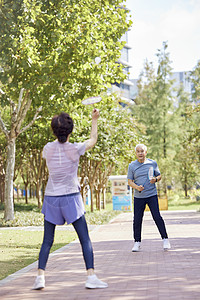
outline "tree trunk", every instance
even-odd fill
[[[96,209],[98,209],[98,198],[97,189],[95,185],[94,190],[95,197],[96,203]]]
[[[38,201],[38,207],[40,210],[41,206],[41,193],[40,188],[41,186],[39,181],[37,181],[36,186],[36,197]]]
[[[21,129],[21,126],[26,116],[26,115],[30,108],[32,100],[29,96],[29,90],[25,90],[25,96],[23,97],[24,88],[23,87],[20,91],[18,103],[16,106],[15,102],[11,99],[7,98],[10,103],[10,111],[11,117],[10,126],[10,130],[8,130],[2,119],[0,114],[0,128],[6,136],[7,144],[7,160],[6,164],[5,187],[5,210],[4,217],[5,221],[14,219],[14,214],[13,193],[13,183],[15,163],[15,155],[16,139],[18,135],[22,133],[32,126],[42,108],[42,107],[38,108],[31,122],[26,126]]]
[[[91,195],[91,211],[92,213],[94,209],[93,200],[93,185],[89,184]]]
[[[4,203],[5,195],[5,178],[3,178],[3,179],[0,183],[0,195],[1,203]]]
[[[30,184],[30,188],[29,186],[30,192],[30,200],[31,198],[35,199],[35,189],[33,184],[31,182]]]
[[[185,197],[189,196],[188,195],[188,191],[187,184],[185,184],[184,187]]]
[[[30,194],[29,195],[30,199],[33,197],[32,184],[29,185]]]
[[[42,185],[43,180],[42,179],[44,166],[45,166],[44,162],[42,158],[42,150],[38,150],[40,151],[36,151],[32,159],[32,160],[31,164],[33,168],[32,168],[34,175],[35,179],[36,193],[36,197],[38,201],[38,208],[41,208],[41,203],[42,195],[41,191]]]
[[[184,189],[185,197],[189,196],[188,195],[188,185],[187,170],[187,164],[185,160],[184,169]]]
[[[106,207],[106,187],[104,186],[102,191],[103,199],[103,207],[101,208],[105,209]]]
[[[14,218],[14,213],[13,194],[13,179],[14,175],[15,157],[15,144],[16,140],[17,139],[13,138],[9,140],[8,139],[7,152],[7,162],[6,166],[5,185],[5,210],[4,217],[6,221],[15,219]]]
[[[98,202],[98,209],[100,212],[101,208],[101,189],[99,189],[97,190]]]
[[[187,176],[186,170],[185,169],[185,174],[184,187],[185,197],[189,196],[188,195],[188,189]]]
[[[44,201],[45,191],[46,183],[45,185],[43,181],[42,186],[42,203]]]
[[[166,128],[164,123],[164,130],[163,135],[164,133],[163,144],[163,150],[164,158],[168,157],[167,156],[166,145]],[[164,121],[165,119],[165,114],[164,116]]]
[[[26,183],[25,186],[25,203],[28,204],[28,183]]]

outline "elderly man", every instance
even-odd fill
[[[132,252],[139,252],[141,245],[141,236],[142,222],[145,208],[147,204],[161,236],[163,240],[163,249],[167,250],[171,248],[168,238],[164,221],[160,214],[158,202],[157,191],[155,183],[161,180],[161,175],[156,161],[146,158],[147,152],[147,147],[143,144],[138,144],[135,148],[136,155],[137,159],[129,164],[128,173],[127,177],[129,186],[131,186],[134,190],[134,217],[133,224],[134,240],[135,240]]]

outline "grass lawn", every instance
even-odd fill
[[[193,210],[200,211],[200,201],[196,201],[196,195],[192,190],[189,194],[188,197],[185,197],[183,192],[176,192],[170,191],[168,194],[168,210]]]
[[[39,226],[43,226],[43,215],[37,207],[36,201],[32,201],[28,204],[24,204],[23,198],[19,203],[15,203],[15,220],[6,222],[3,219],[4,212],[2,206],[0,206],[0,230],[0,280],[32,263],[38,259],[39,252],[43,237],[43,230],[31,230],[18,228],[16,227]],[[88,224],[93,224],[98,225],[107,223],[120,212],[112,210],[112,205],[111,203],[107,205],[106,210],[90,212],[88,207],[86,205],[86,217]],[[76,239],[77,235],[74,231],[66,230],[56,230],[54,243],[51,252],[52,252],[62,247]]]
[[[32,263],[38,259],[39,252],[43,237],[43,231],[31,231],[11,229],[2,229],[0,232],[0,280],[17,271],[27,266]],[[75,232],[57,230],[55,235],[55,239],[54,244],[50,252],[52,252],[62,247],[76,239],[77,237]]]

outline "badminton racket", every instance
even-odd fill
[[[83,100],[82,99],[82,104],[87,105],[89,105],[97,103],[101,101],[103,99],[99,96],[95,96],[93,97],[89,97]]]
[[[150,182],[152,178],[153,180],[154,174],[154,168],[151,166],[148,171],[147,173],[147,177],[143,185],[143,188],[145,186],[148,181]],[[141,193],[141,191],[138,192]]]

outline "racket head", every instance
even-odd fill
[[[97,103],[101,101],[103,99],[99,96],[95,96],[93,97],[89,97],[83,100],[82,99],[82,104],[87,105],[89,105]]]

